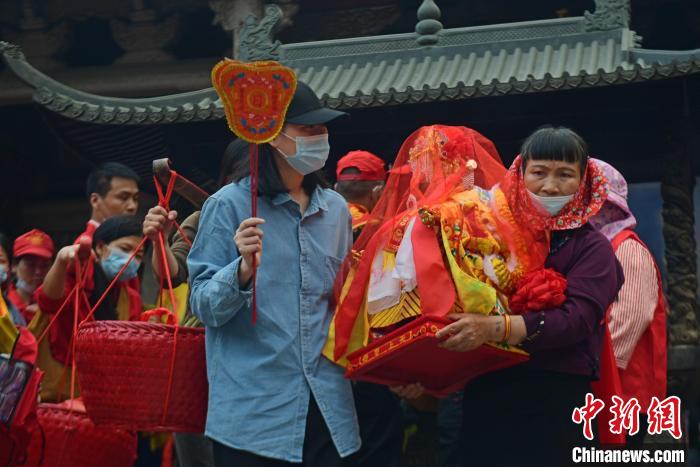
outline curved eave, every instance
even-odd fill
[[[209,88],[186,94],[193,96],[191,100],[180,103],[174,102],[166,96],[157,98],[133,99],[113,99],[105,103],[99,95],[83,100],[77,99],[73,96],[54,91],[47,87],[36,88],[33,98],[36,102],[55,112],[72,119],[87,122],[109,124],[148,124],[171,123],[213,120],[223,119],[225,115],[222,105],[213,88]]]
[[[178,121],[187,121],[224,118],[223,108],[214,89],[208,88],[196,91],[149,98],[123,98],[102,96],[80,91],[57,81],[35,68],[28,62],[18,46],[0,40],[0,52],[8,66],[16,76],[34,89],[33,100],[53,111],[73,119],[90,122],[124,124],[161,123],[170,123]]]
[[[341,92],[321,95],[321,99],[327,107],[339,109],[352,109],[469,99],[473,98],[589,88],[668,79],[700,72],[700,56],[696,53],[666,53],[632,48],[631,55],[641,59],[632,66],[619,66],[609,70],[600,69],[594,73],[583,71],[575,75],[566,71],[560,74],[545,73],[539,77],[529,76],[525,79],[510,78],[506,81],[497,79],[486,81],[475,80],[466,84],[462,81],[423,86],[382,89],[368,87],[351,94]],[[85,122],[128,125],[157,124],[218,120],[225,117],[221,102],[212,87],[192,92],[149,98],[124,98],[108,97],[82,92],[52,79],[29,64],[18,47],[0,41],[0,52],[13,72],[34,89],[33,100],[52,111],[72,119]],[[658,60],[663,53],[665,60]]]
[[[489,83],[477,82],[473,85],[459,84],[453,88],[443,84],[436,88],[413,89],[409,86],[406,90],[391,89],[387,92],[359,93],[348,95],[341,93],[338,97],[322,96],[321,100],[326,106],[336,109],[352,109],[459,100],[483,97],[558,91],[628,84],[673,78],[700,72],[700,60],[696,59],[646,67],[636,65],[631,69],[618,68],[611,72],[600,71],[594,74],[570,75],[566,73],[559,77],[548,75],[541,79],[530,79],[523,81],[512,79],[507,82],[493,81]],[[143,104],[150,99],[138,99],[139,103],[134,103],[135,99],[122,99],[123,105],[107,105],[94,103],[97,99],[82,101],[51,91],[47,88],[39,88],[33,97],[38,103],[55,112],[70,118],[86,122],[113,124],[146,124],[173,123],[224,119],[224,112],[219,101],[208,98],[197,104],[187,102],[181,105],[155,105],[156,98],[151,100],[152,104]],[[212,88],[191,94],[215,93]]]

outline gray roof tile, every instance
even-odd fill
[[[416,33],[284,45],[280,47],[280,60],[295,70],[300,80],[308,83],[328,106],[338,108],[367,107],[490,96],[609,85],[656,79],[700,72],[700,51],[657,51],[637,48],[635,33],[626,28],[589,32],[585,30],[584,17],[442,30],[437,45],[423,48],[416,43]],[[28,64],[20,50],[11,44],[0,42],[0,51],[12,70],[36,89],[35,100],[52,110],[74,119],[116,124],[163,123],[224,118],[222,105],[212,88],[181,94],[140,99],[112,98],[85,93],[56,82]]]

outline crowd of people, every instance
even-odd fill
[[[228,145],[222,160],[218,189],[200,210],[183,219],[161,205],[150,208],[144,219],[137,218],[140,177],[119,162],[101,165],[89,175],[85,189],[93,213],[73,244],[57,249],[49,235],[35,228],[13,239],[0,233],[0,328],[5,354],[11,350],[12,327],[27,327],[37,336],[47,333],[39,348],[38,366],[44,371],[41,401],[61,401],[71,396],[68,385],[75,317],[65,312],[49,327],[50,320],[68,298],[77,281],[81,281],[87,300],[74,296],[81,321],[98,302],[95,320],[137,320],[145,309],[140,286],[145,273],[164,279],[164,257],[174,287],[187,286],[190,299],[181,322],[205,328],[209,400],[205,434],[174,433],[175,455],[179,466],[400,466],[404,443],[406,403],[425,397],[421,384],[389,386],[346,380],[343,367],[324,354],[336,307],[343,305],[336,289],[344,260],[371,241],[385,219],[375,213],[387,206],[387,179],[408,179],[405,186],[435,201],[434,189],[455,188],[440,201],[447,202],[474,185],[489,190],[473,162],[502,164],[491,142],[467,129],[433,129],[445,139],[443,149],[421,157],[435,158],[446,170],[438,184],[431,168],[420,181],[408,164],[386,169],[384,159],[364,150],[351,151],[338,161],[333,189],[323,173],[329,153],[328,124],[347,115],[324,107],[310,88],[300,81],[280,135],[260,148],[257,215],[251,216],[249,144],[237,139]],[[566,300],[556,307],[520,314],[479,314],[460,307],[449,310],[450,323],[437,334],[446,350],[466,353],[490,341],[520,348],[530,353],[529,362],[481,376],[438,403],[439,460],[443,466],[520,465],[562,465],[574,446],[586,444],[579,426],[570,421],[573,408],[582,405],[600,371],[601,349],[609,331],[624,398],[638,397],[644,410],[653,396],[666,397],[665,301],[653,255],[634,232],[636,221],[627,203],[627,185],[622,174],[609,164],[591,157],[583,138],[568,128],[551,126],[535,130],[525,141],[510,169],[503,167],[494,186],[504,194],[513,218],[544,246],[541,262],[567,279]],[[494,157],[489,161],[464,156],[466,137],[473,138]],[[143,267],[142,238],[152,243],[149,267]],[[626,443],[639,447],[645,432],[641,430]],[[252,286],[256,288],[255,323],[251,320]],[[393,210],[418,209],[409,195],[407,205]],[[461,177],[466,166],[476,177]],[[418,144],[408,138],[409,153]]]

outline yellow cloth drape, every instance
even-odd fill
[[[347,350],[344,356],[336,362],[334,354],[335,342],[335,316],[329,327],[329,331],[327,339],[323,349],[322,354],[332,361],[344,367],[348,365],[347,355],[365,346],[368,342],[370,326],[368,320],[368,314],[366,308],[367,299],[364,298],[362,308],[357,315],[353,327]],[[342,302],[347,294],[355,274],[354,267],[349,273],[342,290],[339,302]]]
[[[170,310],[174,309],[179,323],[183,323],[185,317],[187,312],[188,306],[189,288],[186,282],[173,289],[173,293],[175,301],[175,307],[171,307],[171,300],[169,291],[165,288],[160,295],[160,297],[152,308],[158,307],[162,300],[162,306]]]
[[[475,273],[466,268],[469,272],[462,269],[457,261],[456,256],[464,257],[465,253],[462,242],[464,236],[468,235],[466,226],[463,217],[459,214],[460,206],[455,203],[446,203],[441,212],[441,238],[449,268],[457,294],[457,300],[461,308],[470,312],[488,315],[493,310],[496,303],[496,292],[494,288],[479,280]],[[455,225],[460,225],[460,239],[455,245],[451,245],[446,226],[454,230]]]
[[[5,301],[0,293],[0,353],[10,354],[12,351],[19,332],[10,315],[9,310]]]

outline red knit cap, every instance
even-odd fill
[[[387,178],[383,160],[375,155],[367,151],[358,150],[349,152],[338,161],[336,171],[336,177],[337,181],[383,181]],[[360,173],[353,173],[343,174],[342,172],[349,168],[356,168]]]

